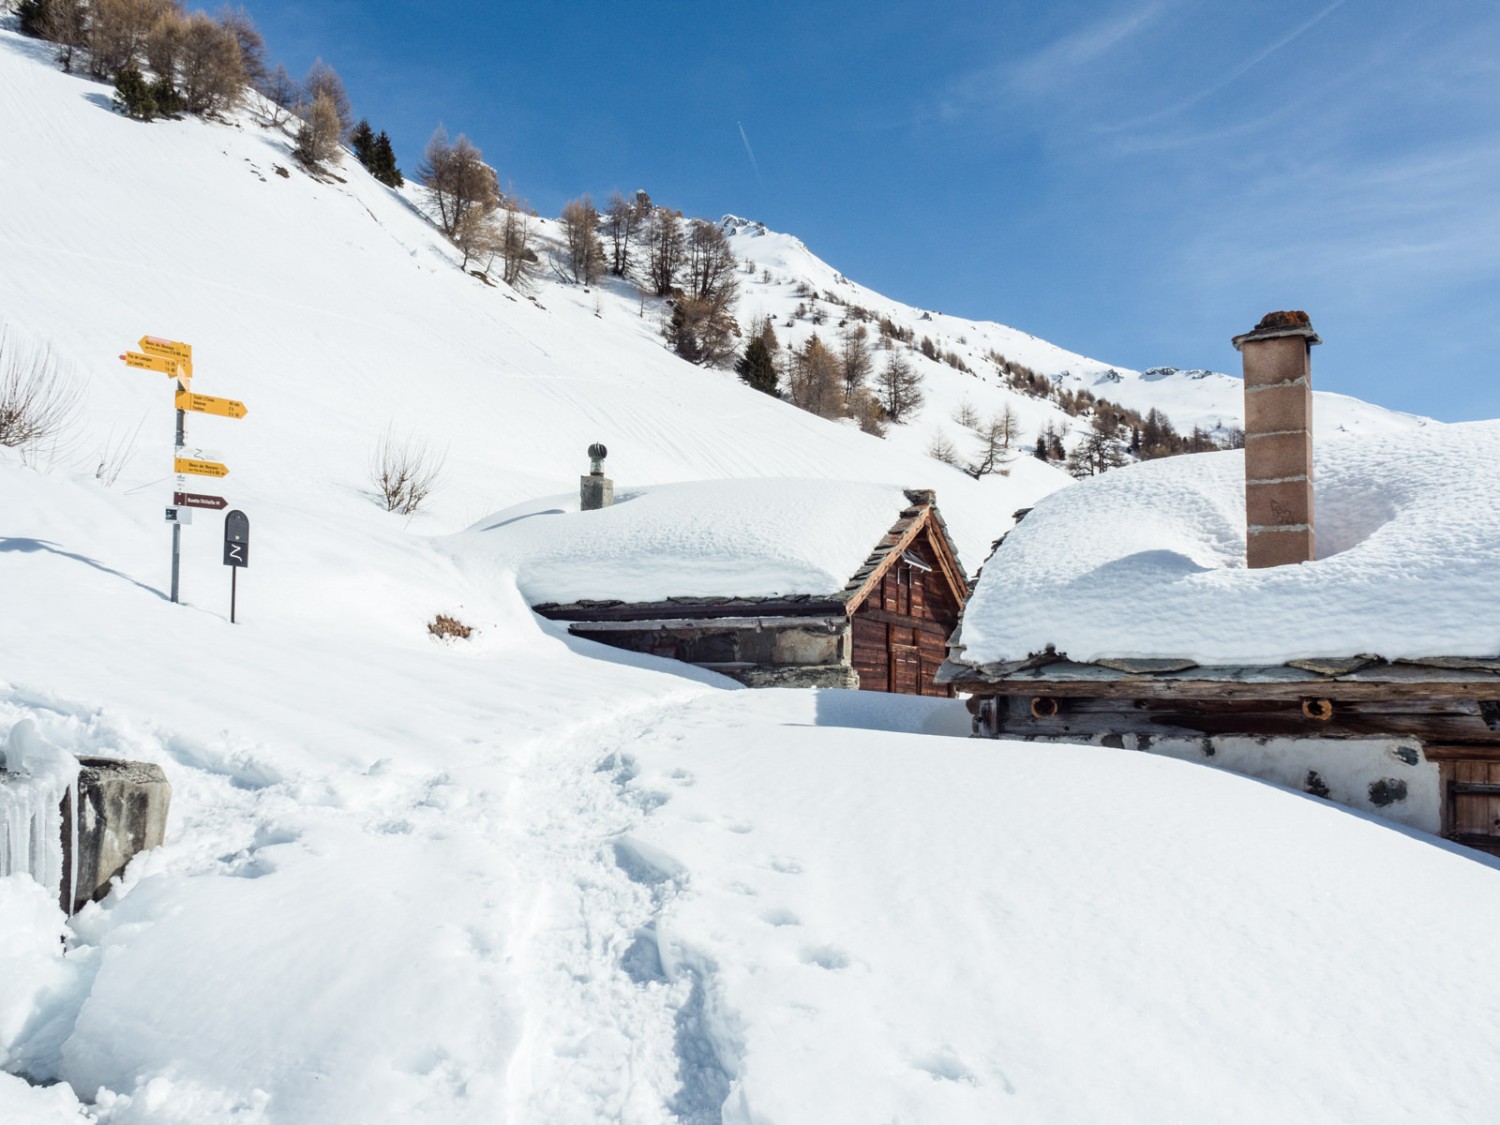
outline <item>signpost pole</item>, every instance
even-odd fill
[[[231,567],[231,609],[230,622],[235,624],[236,618],[237,573],[239,567]]]
[[[181,524],[174,521],[172,528],[171,593],[171,603],[179,603],[180,547]],[[180,458],[185,444],[185,410],[178,409],[176,413],[174,456]]]

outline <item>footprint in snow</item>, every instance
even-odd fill
[[[801,952],[802,963],[833,971],[847,968],[850,963],[849,955],[835,946],[825,945],[819,946],[805,947]]]
[[[943,1044],[932,1050],[911,1059],[911,1064],[915,1069],[925,1072],[937,1080],[946,1081],[975,1086],[979,1084],[978,1078],[962,1061],[957,1054],[950,1046]]]
[[[800,918],[790,910],[785,908],[773,908],[762,912],[759,916],[762,921],[774,927],[800,926]]]
[[[803,869],[799,861],[791,858],[781,857],[772,857],[770,861],[770,868],[779,873],[792,875],[801,874]]]

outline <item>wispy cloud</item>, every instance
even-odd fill
[[[1330,4],[1280,38],[1249,57],[1217,81],[1205,87],[1188,97],[1143,117],[1120,123],[1109,128],[1116,131],[1132,129],[1156,123],[1181,113],[1195,106],[1234,83],[1256,67],[1301,37],[1344,4],[1347,0],[1334,0]]]
[[[1172,7],[1166,0],[1151,0],[1144,4],[1102,18],[1069,33],[1020,58],[1005,58],[955,79],[936,105],[935,116],[952,121],[972,111],[996,109],[1063,89],[1076,82],[1080,71],[1099,64],[1116,54],[1162,18]]]
[[[1010,86],[1021,91],[1037,91],[1077,81],[1078,72],[1112,55],[1160,19],[1169,10],[1166,3],[1155,0],[1142,6],[1095,22],[1054,41],[1031,55],[1007,67]]]

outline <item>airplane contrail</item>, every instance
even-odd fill
[[[747,135],[741,123],[737,122],[737,126],[743,142],[748,157],[756,174],[758,180],[760,180],[761,176],[757,161]]]

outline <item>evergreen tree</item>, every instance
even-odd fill
[[[184,112],[186,105],[182,96],[167,76],[160,76],[151,83],[151,92],[155,102],[157,115],[175,120]]]
[[[373,171],[375,136],[367,119],[361,118],[349,133],[349,147],[360,164],[368,170]]]
[[[737,375],[748,385],[767,394],[776,395],[779,376],[772,354],[763,335],[756,335],[750,341],[742,358],[736,362],[735,369]]]
[[[399,188],[404,185],[404,178],[397,164],[389,137],[383,129],[375,138],[371,170],[376,179],[390,187]]]
[[[113,108],[136,120],[151,121],[158,115],[158,108],[151,84],[144,77],[138,68],[132,65],[121,70],[116,77]]]
[[[45,38],[46,20],[49,6],[47,0],[21,0],[16,10],[19,22],[19,28],[23,34],[38,38]]]
[[[1034,457],[1043,462],[1048,462],[1051,445],[1051,439],[1053,430],[1050,422],[1047,427],[1039,433],[1035,442],[1033,452]]]
[[[396,189],[404,185],[404,178],[396,164],[394,155],[388,135],[383,130],[376,136],[367,119],[361,119],[352,129],[349,136],[349,144],[357,160],[378,181]]]

